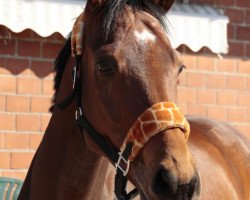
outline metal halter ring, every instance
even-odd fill
[[[79,115],[82,116],[83,114],[81,106],[80,108],[79,106],[77,111],[76,109],[75,116],[76,121],[78,118],[78,109],[79,111]]]

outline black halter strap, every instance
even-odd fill
[[[115,147],[108,144],[105,138],[96,131],[87,120],[83,114],[82,104],[81,97],[81,84],[80,80],[81,74],[81,56],[76,56],[76,65],[73,70],[73,90],[71,94],[63,101],[57,104],[60,109],[64,109],[76,98],[77,107],[76,114],[76,120],[81,130],[82,135],[83,133],[82,129],[84,129],[88,135],[99,147],[111,162],[115,165],[116,169],[115,182],[115,194],[118,200],[130,200],[137,196],[138,192],[137,188],[133,189],[131,192],[127,193],[126,190],[127,181],[126,174],[129,168],[129,163],[128,158],[130,154],[132,149],[132,145],[128,144],[123,152],[121,152]]]

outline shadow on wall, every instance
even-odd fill
[[[51,115],[48,110],[51,105],[51,98],[54,94],[53,85],[53,81],[54,77],[53,72],[53,63],[64,43],[64,39],[59,33],[55,33],[45,38],[38,35],[33,30],[27,29],[19,33],[14,33],[6,27],[0,25],[0,176],[12,177],[24,179],[28,168],[35,152],[41,141],[44,133],[48,125]]]
[[[19,33],[15,33],[10,30],[6,27],[0,25],[0,74],[4,74],[21,75],[30,76],[34,75],[40,78],[46,78],[52,73],[53,69],[53,62],[63,45],[65,39],[58,33],[55,33],[45,38],[40,36],[33,31],[29,29],[27,29]]]

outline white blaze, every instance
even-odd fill
[[[134,31],[134,34],[138,41],[143,42],[151,41],[155,41],[156,40],[156,36],[149,32],[150,31],[144,30],[142,32],[136,31]]]

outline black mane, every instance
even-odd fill
[[[54,70],[56,74],[54,80],[54,88],[55,92],[52,99],[52,106],[50,107],[50,111],[52,112],[55,105],[55,104],[57,93],[59,89],[63,74],[65,68],[67,64],[69,58],[71,54],[71,33],[70,33],[62,49],[59,54],[55,60],[53,66],[54,64]]]
[[[145,11],[149,13],[155,17],[166,31],[167,33],[166,19],[164,19],[164,15],[165,13],[163,9],[161,7],[154,3],[150,0],[106,0],[103,11],[104,13],[104,22],[103,26],[105,37],[106,38],[107,38],[111,30],[112,25],[118,17],[119,14],[123,11],[126,4],[130,5],[134,10],[140,10]],[[52,105],[50,109],[52,112],[55,105],[55,101],[60,84],[62,79],[63,73],[69,58],[71,54],[71,34],[70,34],[67,39],[65,44],[63,48],[56,59],[54,63],[54,70],[56,73],[54,80],[54,88],[55,92],[53,97],[52,100]]]

